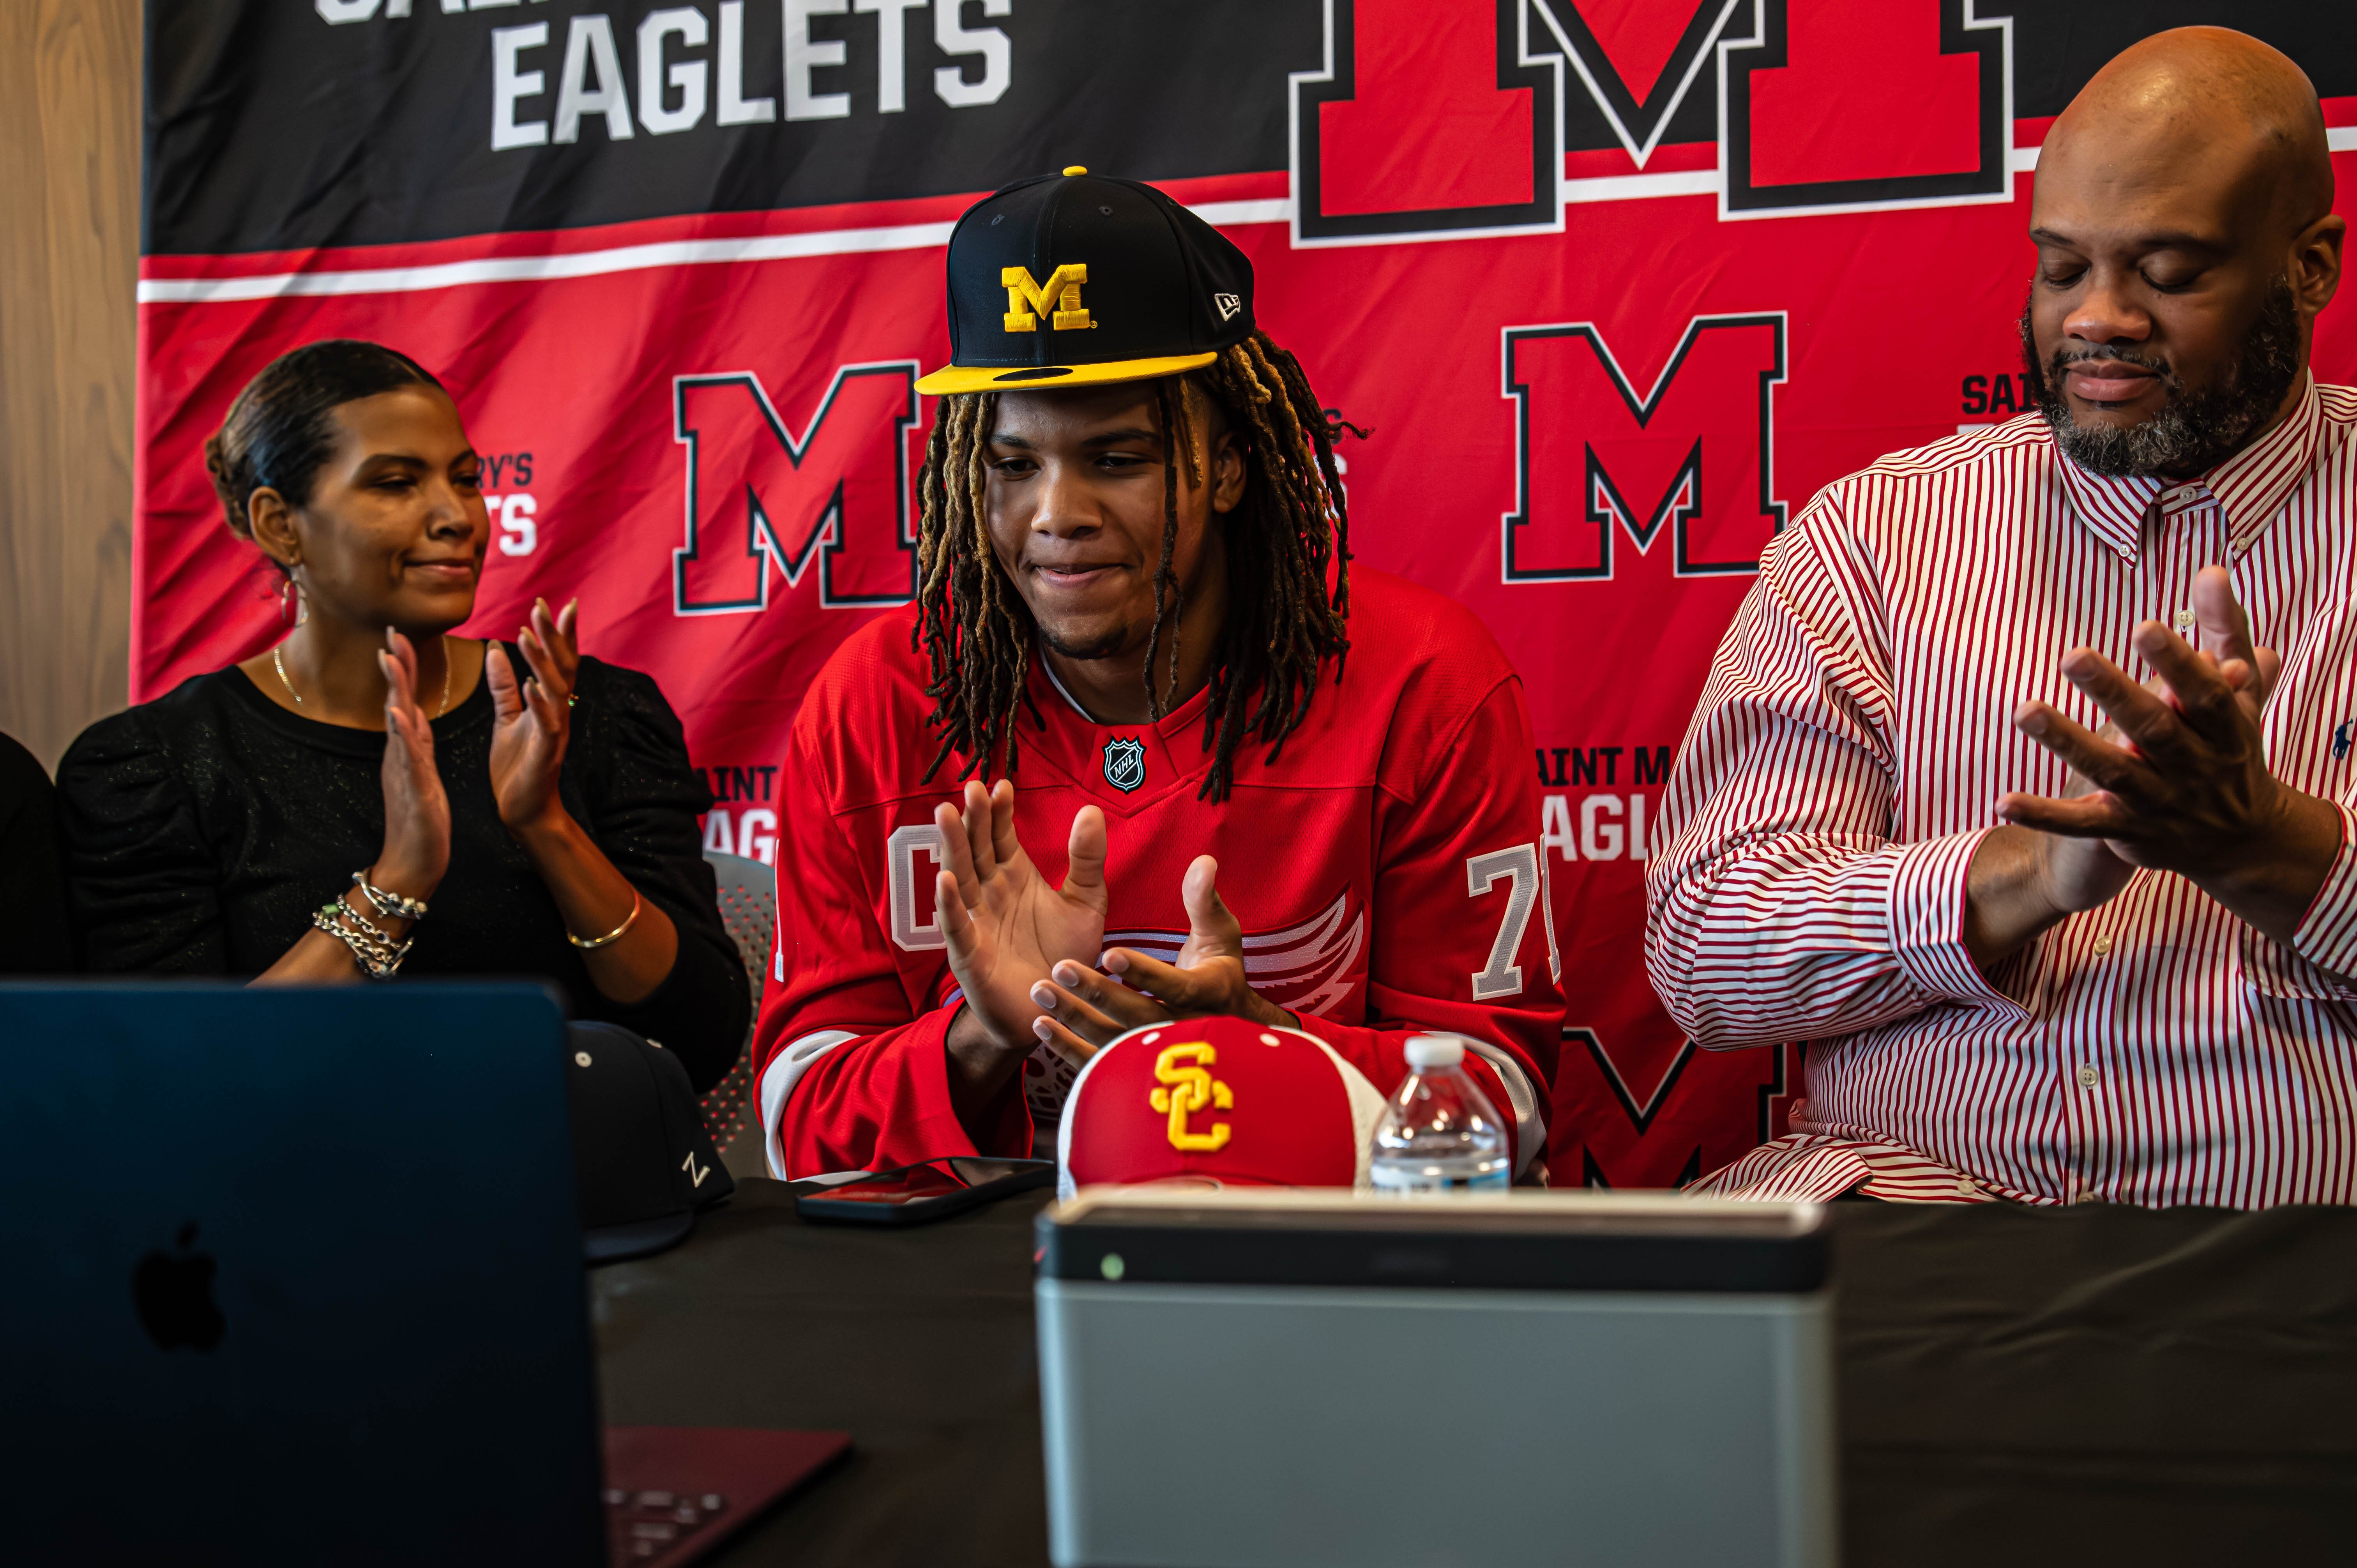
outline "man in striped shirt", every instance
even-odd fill
[[[1717,656],[1663,807],[1667,850],[1649,865],[1648,969],[1672,1015],[1707,1048],[1811,1041],[1795,1130],[1707,1179],[1707,1189],[1739,1196],[2224,1204],[2357,1201],[2357,390],[2315,385],[2307,370],[2314,321],[2337,285],[2343,229],[2318,99],[2291,60],[2239,33],[2191,27],[2153,37],[2111,61],[2056,123],[2043,147],[2031,218],[2039,254],[2022,332],[2039,413],[1888,458],[1824,489],[1772,547]]]

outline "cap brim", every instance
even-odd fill
[[[651,1255],[667,1250],[685,1240],[694,1226],[693,1210],[644,1220],[584,1230],[584,1255],[589,1264],[607,1263]]]
[[[1157,379],[1202,368],[1215,362],[1217,353],[1206,353],[1064,366],[972,368],[951,365],[920,379],[916,384],[917,392],[928,395],[1052,389],[1070,386],[1111,384]]]

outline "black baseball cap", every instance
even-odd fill
[[[734,1185],[702,1120],[687,1071],[673,1055],[619,1025],[580,1020],[567,1025],[568,1077],[577,1193],[587,1260],[594,1263],[645,1256],[675,1245],[692,1231],[696,1213],[733,1195]]]
[[[1252,268],[1242,251],[1208,223],[1153,185],[1091,174],[1076,165],[1055,176],[1034,177],[1003,188],[963,214],[950,240],[947,264],[952,363],[917,382],[929,396],[1152,380],[1200,368],[1254,331]]]

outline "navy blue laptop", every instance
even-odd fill
[[[532,985],[416,985],[291,990],[179,984],[0,986],[0,1472],[18,1498],[0,1555],[17,1563],[598,1563],[606,1556],[597,1414],[563,1069],[564,1022],[549,995]]]
[[[0,1561],[12,1564],[679,1564],[702,1555],[845,1449],[842,1434],[599,1426],[567,1107],[565,1029],[552,996],[533,984],[418,984],[290,990],[198,983],[0,985],[0,1473],[16,1501],[0,1530]]]

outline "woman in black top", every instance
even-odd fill
[[[720,1079],[741,1050],[749,1004],[744,967],[720,920],[694,818],[709,805],[675,716],[651,679],[576,654],[573,606],[554,616],[542,600],[511,645],[448,635],[471,616],[490,532],[477,457],[440,383],[405,357],[367,342],[312,343],[273,362],[241,394],[207,455],[231,530],[259,545],[300,606],[294,630],[276,647],[89,728],[59,771],[75,914],[86,963],[94,971],[252,975],[265,983],[334,983],[388,973],[541,975],[559,983],[581,1013],[633,1028],[677,1054],[699,1090]]]
[[[48,772],[38,759],[10,736],[0,733],[0,974],[66,974],[75,968],[67,918],[66,893],[53,786]]]

